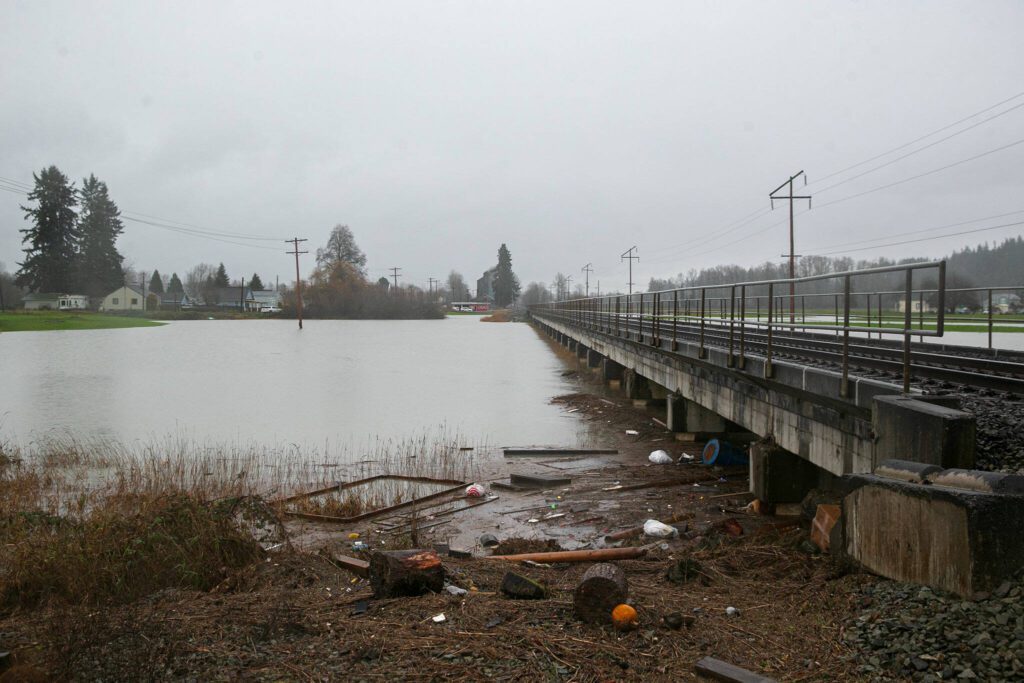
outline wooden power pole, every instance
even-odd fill
[[[299,255],[308,253],[308,251],[299,251],[299,243],[307,241],[307,239],[296,237],[290,240],[286,240],[285,242],[293,245],[293,250],[286,253],[295,255],[296,271],[296,300],[299,330],[303,330],[303,307],[301,281],[299,262]]]
[[[807,199],[810,207],[811,196],[793,196],[793,181],[803,175],[806,186],[806,176],[802,170],[791,177],[768,195],[774,210],[774,199],[789,199],[789,242],[790,246],[789,253],[789,277],[791,281],[789,286],[790,294],[790,324],[795,323],[795,285],[792,281],[795,277],[795,258],[794,219],[794,199]],[[778,192],[788,186],[788,195],[777,195]]]

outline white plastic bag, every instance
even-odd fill
[[[657,450],[650,453],[649,458],[648,458],[651,463],[661,465],[672,464],[673,460],[667,452],[663,450]]]
[[[674,537],[678,535],[678,530],[657,520],[649,519],[644,523],[643,528],[644,534],[652,537],[663,538]]]

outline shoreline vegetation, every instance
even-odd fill
[[[136,446],[113,441],[84,442],[69,436],[34,441],[25,447],[0,439],[0,567],[0,616],[47,605],[98,606],[122,604],[167,588],[210,590],[232,571],[260,560],[271,546],[287,545],[283,496],[382,474],[403,474],[444,479],[470,480],[476,474],[474,462],[460,453],[462,437],[443,428],[404,440],[374,439],[363,445],[302,449],[294,445],[276,448],[254,445],[208,445],[177,436]],[[343,504],[352,509],[392,504],[392,498],[409,495],[402,487],[347,491]]]

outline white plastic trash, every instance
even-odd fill
[[[649,454],[649,461],[654,464],[663,465],[668,464],[672,464],[673,460],[667,452],[663,450],[655,450]]]
[[[657,520],[649,519],[644,523],[643,528],[644,534],[651,537],[664,538],[673,537],[678,535],[678,530]]]
[[[626,436],[627,435],[633,436],[637,436],[639,435],[639,431],[630,429],[625,431]]]
[[[484,485],[478,483],[474,483],[467,487],[464,494],[468,497],[482,497],[486,494],[486,489]]]

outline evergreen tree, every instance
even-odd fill
[[[184,293],[184,289],[183,285],[181,281],[175,271],[172,275],[168,285],[167,292],[174,294],[180,294]]]
[[[154,270],[153,274],[150,280],[149,287],[149,291],[155,294],[163,294],[164,292],[163,282],[158,270]]]
[[[55,165],[34,175],[35,186],[27,199],[36,203],[35,207],[21,207],[32,224],[30,228],[20,230],[26,257],[17,273],[16,284],[35,292],[72,292],[79,234],[75,209],[77,201],[74,187]]]
[[[504,242],[499,249],[497,270],[494,277],[493,285],[495,304],[500,307],[508,306],[513,303],[520,293],[520,282],[512,270],[512,263],[510,253]]]
[[[213,283],[215,287],[221,288],[230,286],[230,282],[223,263],[220,263],[213,279]]]
[[[250,290],[263,290],[264,288],[262,281],[257,273],[254,273],[250,281],[249,286]]]
[[[97,180],[93,174],[84,180],[79,195],[81,199],[81,213],[79,221],[80,249],[77,273],[78,286],[89,296],[102,297],[123,284],[124,274],[122,266],[123,258],[116,248],[116,240],[123,230],[119,209],[109,197],[106,184]]]

